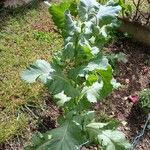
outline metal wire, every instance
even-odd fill
[[[86,141],[86,142],[80,145],[77,149],[80,150],[84,147],[83,146],[87,145],[89,142],[90,141]]]
[[[135,149],[141,139],[142,137],[143,139],[144,134],[150,120],[150,114],[149,114],[146,121],[144,126],[142,130],[141,129],[141,133],[140,131],[139,133],[133,140],[131,144],[132,146],[131,150]],[[127,148],[126,150],[128,150]]]

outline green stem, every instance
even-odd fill
[[[79,41],[78,35],[75,42],[75,66],[77,65],[77,61],[78,57],[77,59],[78,51],[78,39]]]

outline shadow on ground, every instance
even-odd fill
[[[23,18],[29,10],[36,9],[38,9],[40,4],[43,0],[33,0],[32,2],[25,4],[21,6],[19,6],[16,8],[11,7],[9,8],[4,8],[4,7],[1,2],[0,7],[0,30],[4,28],[3,27],[6,25],[7,19],[8,21],[11,17],[15,18],[19,17]]]

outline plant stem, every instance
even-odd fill
[[[77,59],[78,51],[78,45],[79,37],[77,36],[75,43],[75,66],[77,65],[77,61],[78,57]]]

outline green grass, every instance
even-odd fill
[[[21,72],[31,63],[37,59],[51,60],[52,55],[55,51],[60,49],[61,45],[61,39],[53,30],[49,31],[53,26],[51,22],[49,13],[48,12],[47,7],[41,4],[36,8],[32,8],[25,10],[12,10],[8,13],[3,12],[1,13],[5,13],[5,18],[1,19],[0,30],[0,91],[0,142],[4,142],[12,137],[21,133],[27,126],[28,122],[28,118],[26,114],[20,111],[20,108],[24,105],[30,102],[37,104],[40,104],[42,100],[42,94],[39,94],[41,90],[41,85],[39,84],[30,85],[22,81],[20,77]]]

